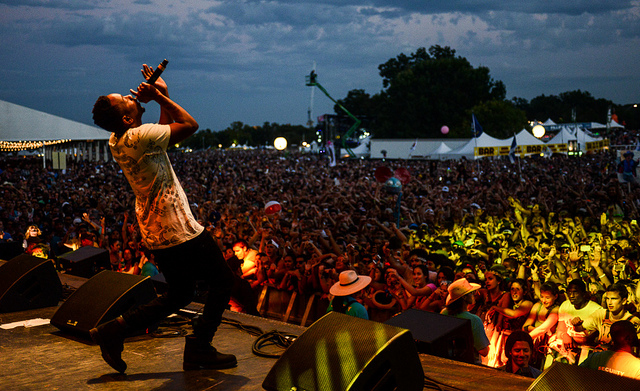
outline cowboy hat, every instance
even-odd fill
[[[339,281],[334,284],[330,289],[330,293],[335,296],[345,296],[350,295],[359,291],[367,286],[371,282],[372,278],[368,276],[363,275],[359,275],[353,270],[345,270],[340,273],[339,277]]]
[[[446,300],[446,306],[448,306],[455,301],[469,293],[473,292],[480,289],[481,285],[474,283],[469,283],[466,278],[460,278],[449,285],[448,290],[449,293]]]

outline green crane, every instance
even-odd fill
[[[333,98],[329,94],[321,84],[317,82],[317,75],[315,71],[311,71],[311,72],[306,78],[306,86],[312,87],[315,86],[319,88],[323,93],[351,118],[355,121],[355,122],[341,138],[342,142],[342,147],[346,150],[350,157],[355,158],[356,156],[354,152],[347,146],[346,140],[355,133],[362,121],[353,115],[343,106]]]

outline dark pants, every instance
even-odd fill
[[[194,332],[197,338],[206,342],[210,342],[221,322],[222,315],[229,303],[231,288],[233,284],[233,275],[218,246],[206,230],[197,237],[174,247],[153,251],[156,263],[166,279],[167,285],[167,292],[147,304],[132,310],[122,315],[128,326],[135,330],[141,330],[158,322],[189,304],[194,298],[196,291],[196,282],[203,281],[207,284],[209,290],[202,317],[194,325]]]
[[[233,275],[233,284],[231,292],[231,296],[242,308],[242,312],[256,316],[260,316],[257,310],[257,299],[256,294],[251,286],[250,282],[237,275]]]

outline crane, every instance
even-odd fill
[[[351,118],[355,121],[354,123],[348,130],[341,139],[342,141],[342,147],[346,150],[350,157],[356,157],[355,153],[347,145],[346,141],[359,127],[362,121],[356,117],[352,114],[343,106],[333,98],[329,94],[326,90],[317,80],[317,75],[313,69],[310,74],[306,78],[306,86],[313,87],[317,87],[332,101]]]

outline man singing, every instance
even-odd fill
[[[100,346],[103,359],[118,372],[125,373],[126,364],[121,357],[125,334],[130,330],[142,330],[189,304],[193,299],[197,280],[205,280],[209,286],[209,292],[202,316],[193,319],[193,334],[186,337],[183,370],[206,368],[219,369],[237,366],[235,355],[218,353],[211,343],[229,300],[233,278],[232,273],[215,241],[193,217],[187,198],[175,174],[166,151],[167,147],[186,139],[198,129],[198,124],[188,112],[170,99],[166,83],[160,77],[153,85],[142,83],[128,95],[113,94],[99,97],[93,108],[93,119],[97,125],[112,133],[109,143],[113,157],[118,162],[136,197],[135,209],[141,233],[168,285],[168,291],[154,300],[90,331],[91,337]],[[142,123],[143,108],[139,102],[146,103],[153,100],[161,106],[159,124]],[[141,72],[146,79],[152,76],[153,70],[145,64]]]

